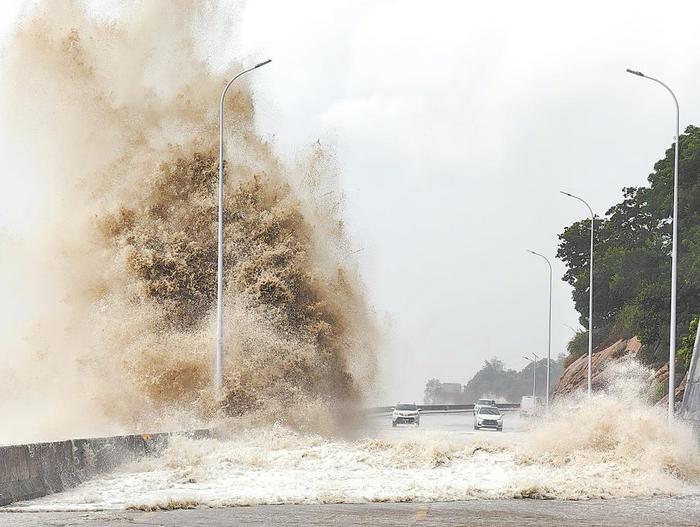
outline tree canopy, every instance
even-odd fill
[[[654,166],[654,170],[648,177],[649,186],[623,188],[623,200],[608,210],[602,218],[596,218],[594,232],[594,309],[593,332],[594,346],[608,342],[612,339],[637,335],[644,344],[657,344],[649,361],[660,364],[668,354],[673,195],[674,151],[673,145]],[[700,127],[688,126],[680,138],[678,247],[677,334],[679,339],[688,334],[690,321],[700,312]],[[563,279],[573,287],[573,298],[582,325],[588,327],[590,218],[569,225],[559,237],[560,242],[557,255],[568,267]],[[569,345],[569,353],[576,354],[585,340],[581,338]]]

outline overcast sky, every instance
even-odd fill
[[[498,356],[511,368],[523,368],[525,353],[547,354],[547,265],[525,251],[530,248],[551,257],[554,265],[553,356],[563,351],[578,322],[569,286],[561,281],[565,267],[554,259],[559,231],[588,213],[582,204],[559,194],[560,188],[582,196],[601,214],[620,199],[622,186],[641,185],[672,140],[675,119],[671,97],[659,86],[624,72],[628,66],[661,78],[674,88],[681,104],[681,127],[700,122],[700,59],[697,28],[700,6],[697,2],[588,2],[573,9],[568,2],[302,1],[254,0],[243,7],[239,54],[252,60],[272,58],[274,62],[251,78],[258,102],[258,127],[288,159],[317,138],[336,149],[348,224],[370,298],[381,318],[391,321],[390,339],[382,353],[384,400],[421,400],[426,378],[465,383],[489,357]],[[0,6],[0,31],[5,34],[21,1]]]

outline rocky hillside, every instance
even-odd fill
[[[609,363],[627,356],[639,356],[645,354],[645,347],[636,336],[629,339],[620,339],[600,351],[594,351],[592,359],[592,385],[593,391],[602,388],[601,374]],[[587,390],[587,355],[583,355],[573,362],[564,372],[556,386],[553,395],[553,399],[579,390]],[[666,404],[668,385],[668,365],[666,364],[656,371],[653,378],[650,382],[655,386],[656,393],[654,398],[658,400],[657,404]],[[675,399],[679,402],[682,398],[685,384],[685,378],[677,387],[675,391]]]
[[[601,372],[607,362],[632,353],[643,364],[655,372],[650,382],[654,400],[663,403],[668,384],[668,346],[671,336],[670,310],[672,217],[674,161],[675,151],[673,147],[667,149],[648,176],[646,185],[622,188],[622,198],[595,221],[595,259],[592,337],[596,346],[593,358],[593,386],[602,383]],[[681,226],[678,230],[678,246],[675,333],[677,346],[676,383],[680,388],[690,359],[700,316],[700,166],[700,127],[688,126],[680,141],[680,169],[683,176],[678,192]],[[590,217],[586,217],[570,225],[560,234],[557,256],[567,267],[562,279],[573,288],[572,296],[582,329],[589,327],[590,271]],[[566,364],[571,363],[557,387],[556,395],[566,394],[579,388],[586,389],[587,380],[588,330],[579,330],[567,346]],[[682,388],[673,397],[679,397]]]

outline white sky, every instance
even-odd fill
[[[384,401],[421,400],[426,378],[465,383],[494,354],[516,369],[525,366],[524,353],[546,354],[547,267],[543,261],[526,253],[528,247],[554,258],[559,231],[588,213],[582,204],[558,194],[560,188],[585,197],[599,214],[621,199],[621,187],[644,184],[653,164],[671,144],[674,122],[672,99],[660,86],[625,73],[628,66],[662,78],[675,89],[681,105],[681,127],[700,122],[700,58],[697,34],[700,6],[697,2],[589,2],[572,7],[568,2],[369,1],[254,0],[242,9],[241,56],[255,59],[273,58],[273,62],[251,80],[258,98],[258,125],[288,158],[318,138],[336,148],[349,227],[370,297],[379,315],[392,321],[391,339],[382,352]],[[569,287],[560,280],[565,267],[554,260],[553,355],[560,353],[573,332],[565,325],[578,326]],[[0,33],[6,34],[22,1],[0,5]],[[1,210],[15,199],[4,191],[0,197],[0,229],[6,221]]]

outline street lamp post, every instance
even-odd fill
[[[549,298],[548,321],[548,349],[547,362],[546,385],[545,409],[548,413],[549,408],[550,386],[550,373],[551,351],[552,304],[552,265],[548,258],[541,254],[531,250],[528,250],[528,252],[544,259],[549,267]]]
[[[592,346],[593,324],[593,255],[594,233],[594,220],[595,216],[591,207],[586,201],[579,197],[563,191],[559,191],[563,194],[578,200],[585,204],[589,211],[591,216],[590,243],[590,259],[589,282],[589,321],[588,344],[588,363],[587,386],[587,393],[590,398],[592,391]]]
[[[676,128],[675,141],[674,164],[673,205],[673,211],[671,269],[670,325],[669,376],[668,418],[671,422],[674,417],[675,389],[675,362],[676,340],[676,301],[677,279],[677,242],[678,208],[679,164],[680,114],[678,101],[673,91],[663,82],[655,78],[646,75],[639,71],[629,69],[625,70],[634,75],[648,79],[661,85],[671,94],[676,108]]]
[[[216,330],[216,359],[215,388],[217,397],[221,398],[222,394],[223,378],[223,345],[222,332],[223,328],[222,323],[223,291],[223,177],[224,155],[224,102],[227,91],[234,81],[243,75],[251,71],[267,64],[272,60],[267,60],[243,71],[231,79],[225,87],[221,95],[219,113],[219,166],[218,189],[218,230],[217,249],[218,253],[217,258],[217,307]]]
[[[538,357],[534,352],[533,354],[533,359],[534,357],[533,364],[533,400],[536,396],[536,375],[537,361]]]
[[[534,405],[534,400],[536,396],[536,365],[538,357],[534,352],[533,354],[534,359],[526,356],[524,356],[525,359],[533,362],[533,403]]]

